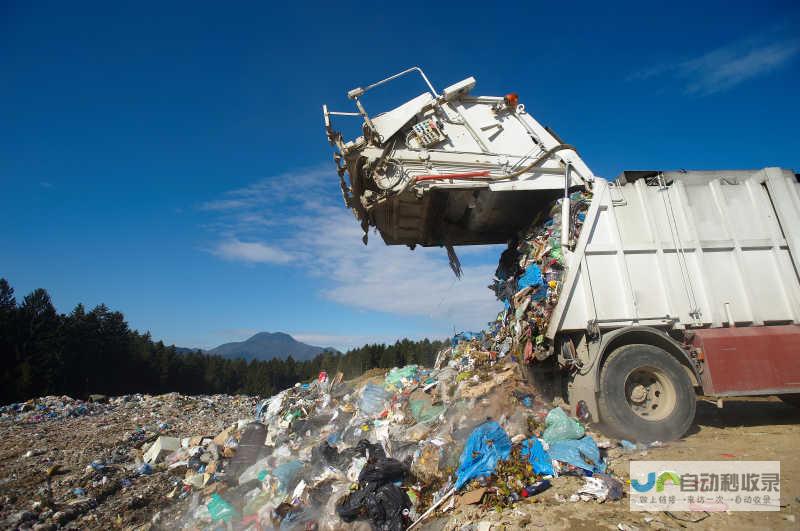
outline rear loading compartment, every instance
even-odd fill
[[[574,187],[582,187],[595,178],[573,146],[565,143],[530,115],[515,93],[500,97],[470,95],[477,81],[468,78],[438,92],[419,68],[412,68],[371,85],[351,90],[347,95],[355,104],[357,112],[334,112],[323,106],[328,141],[337,149],[334,156],[346,205],[351,208],[366,234],[371,226],[376,227],[387,245],[444,246],[504,243],[525,227],[547,203]],[[362,100],[366,92],[404,75],[415,73],[420,74],[430,90],[385,113],[370,116]],[[356,117],[362,120],[362,135],[347,142],[332,122],[340,116]]]
[[[563,192],[557,190],[505,192],[493,192],[488,189],[434,189],[420,198],[413,193],[406,193],[392,201],[388,201],[376,206],[372,212],[374,224],[378,229],[385,243],[389,245],[429,246],[454,245],[503,244],[516,237],[519,232],[529,225],[531,220]]]

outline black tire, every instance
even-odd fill
[[[692,383],[683,366],[667,352],[654,346],[643,344],[633,344],[621,347],[612,352],[601,368],[598,405],[601,420],[613,434],[618,437],[640,442],[667,441],[678,439],[686,433],[694,419],[696,407],[696,397]],[[652,385],[636,385],[643,381],[653,381]],[[641,400],[642,392],[648,398]]]
[[[800,408],[800,394],[784,394],[778,396],[783,402],[796,408]]]

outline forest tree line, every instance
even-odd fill
[[[227,359],[200,351],[181,353],[144,333],[131,329],[121,313],[101,304],[89,310],[79,303],[69,314],[58,314],[46,290],[38,288],[17,302],[13,289],[5,279],[0,279],[0,355],[3,359],[0,405],[46,395],[66,395],[83,399],[94,393],[110,395],[141,393],[157,394],[176,391],[185,394],[243,393],[269,396],[298,382],[310,380],[323,369],[332,374],[342,370],[346,378],[352,378],[371,368],[387,368],[409,364],[432,365],[437,352],[445,345],[440,341],[402,339],[391,345],[371,344],[342,353],[323,352],[312,360],[299,362],[291,358],[249,362],[239,359]]]

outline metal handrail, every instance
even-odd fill
[[[439,97],[439,95],[421,68],[417,66],[415,66],[401,72],[369,85],[365,88],[359,87],[350,90],[347,94],[349,99],[356,99],[361,96],[366,92],[381,85],[415,71],[419,72],[424,81],[428,86],[434,97]]]

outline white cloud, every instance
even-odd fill
[[[266,244],[261,242],[244,242],[236,239],[220,242],[212,252],[216,255],[229,260],[236,260],[251,263],[261,263],[284,264],[289,263],[293,259],[292,255],[284,250]]]
[[[315,231],[309,226],[303,237],[319,255],[321,264],[317,271],[333,281],[333,285],[322,293],[326,298],[353,307],[402,315],[426,317],[457,328],[478,328],[493,318],[499,309],[499,304],[487,288],[496,267],[496,257],[489,263],[464,266],[462,280],[456,279],[449,266],[444,250],[439,248],[418,248],[412,251],[403,246],[387,246],[378,238],[372,238],[366,247],[360,241],[360,229],[350,214],[342,209],[335,213],[327,212],[314,222]]]
[[[353,308],[427,319],[435,336],[446,336],[456,330],[481,328],[496,315],[501,306],[487,286],[491,281],[499,253],[488,252],[486,247],[458,248],[464,259],[463,279],[457,280],[450,269],[445,251],[440,248],[418,248],[412,252],[406,246],[386,246],[377,234],[371,237],[368,246],[362,244],[360,227],[350,211],[342,204],[338,189],[338,179],[333,168],[327,166],[260,180],[252,185],[226,193],[224,198],[201,205],[201,209],[212,212],[217,219],[206,225],[223,240],[215,248],[215,254],[230,259],[248,262],[295,263],[304,267],[309,275],[326,280],[320,296]],[[357,343],[341,339],[329,343],[317,341],[312,344],[353,345]],[[391,338],[367,334],[359,336],[358,343],[365,337],[388,342]],[[223,201],[238,201],[236,205]]]
[[[200,209],[212,211],[225,211],[248,206],[246,202],[242,200],[230,199],[220,199],[203,203]]]
[[[730,89],[744,82],[779,68],[786,64],[800,52],[800,39],[773,31],[761,35],[733,42],[690,59],[655,66],[629,76],[629,80],[644,80],[669,77],[680,82],[685,93],[700,96],[707,96]]]

